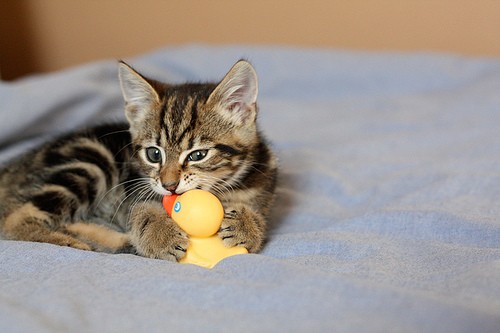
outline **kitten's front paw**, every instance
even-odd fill
[[[189,242],[188,237],[182,230],[178,228],[173,223],[169,223],[173,225],[166,227],[161,227],[150,225],[145,229],[136,246],[137,251],[139,254],[150,258],[161,259],[172,261],[178,261],[185,256]],[[168,222],[163,221],[164,225]]]
[[[239,246],[243,246],[250,252],[254,253],[260,250],[262,246],[264,238],[264,232],[263,228],[264,222],[260,216],[244,207],[238,210],[232,209],[227,210],[218,235],[223,241],[224,245],[228,247]]]
[[[172,261],[178,261],[185,256],[189,241],[187,234],[174,223],[166,214],[161,207],[150,207],[144,215],[145,210],[138,210],[138,213],[132,215],[133,222],[131,232],[131,238],[138,254],[149,258],[162,259]]]

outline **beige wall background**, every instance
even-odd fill
[[[124,58],[165,46],[185,43],[282,45],[344,48],[362,50],[435,51],[474,55],[500,57],[500,0],[253,0],[235,1],[223,0],[77,0],[0,0],[0,68],[3,79],[11,79],[30,73],[51,71],[94,60],[106,58]]]

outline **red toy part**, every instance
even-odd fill
[[[164,196],[162,202],[164,208],[171,217],[172,215],[172,211],[175,200],[180,196],[176,194],[173,194],[169,196]]]

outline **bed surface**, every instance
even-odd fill
[[[88,252],[45,244],[0,240],[0,332],[381,332],[499,332],[500,321],[500,60],[437,54],[394,54],[264,47],[213,47],[195,45],[165,49],[128,60],[140,73],[171,82],[219,80],[238,58],[247,58],[254,64],[259,76],[260,124],[279,156],[281,168],[277,200],[269,225],[268,242],[261,253],[227,258],[211,270],[123,254],[116,255]],[[86,125],[124,119],[115,60],[93,63],[61,72],[27,78],[10,83],[0,82],[0,159],[2,163],[55,134]]]

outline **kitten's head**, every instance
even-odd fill
[[[258,90],[256,73],[250,63],[242,60],[237,62],[219,84],[194,84],[170,85],[147,79],[122,61],[119,66],[119,74],[121,86],[126,105],[126,115],[130,125],[130,130],[138,164],[144,175],[151,179],[152,188],[158,193],[164,195],[175,193],[179,194],[194,188],[207,190],[220,195],[240,185],[241,178],[248,172],[249,164],[247,160],[253,149],[259,142],[256,125],[256,102]]]

